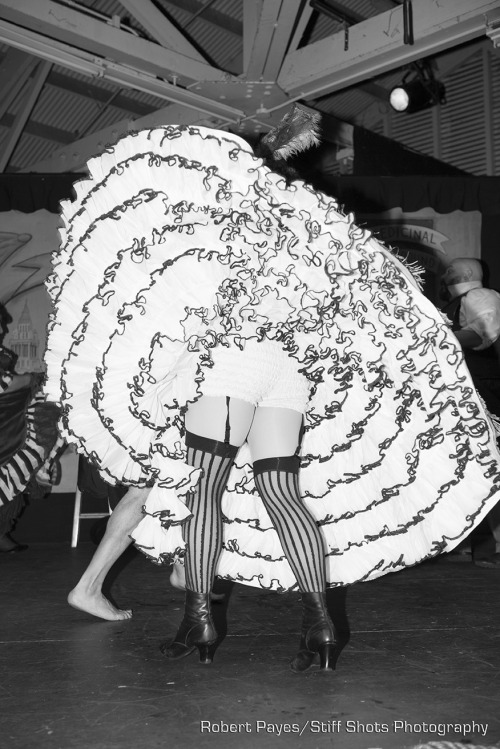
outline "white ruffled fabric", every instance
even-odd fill
[[[244,346],[246,340],[278,340],[312,385],[302,453],[301,488],[305,503],[317,521],[325,539],[328,582],[336,586],[371,579],[454,548],[498,500],[499,459],[492,422],[476,394],[458,343],[440,314],[422,294],[410,272],[368,232],[356,226],[333,200],[298,181],[287,188],[283,179],[269,171],[238,136],[203,128],[165,126],[129,135],[88,163],[90,178],[76,184],[76,200],[62,205],[61,245],[47,285],[53,302],[47,349],[48,397],[62,404],[62,434],[96,465],[106,481],[153,487],[146,502],[144,518],[133,534],[136,544],[155,562],[181,561],[185,551],[181,528],[189,514],[184,501],[200,474],[185,463],[183,414],[186,406],[203,392],[203,377],[216,345]],[[297,586],[276,533],[255,488],[247,446],[241,448],[223,500],[224,546],[217,570],[220,576],[263,588],[285,590]]]

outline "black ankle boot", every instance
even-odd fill
[[[217,639],[217,634],[213,622],[210,609],[210,593],[197,593],[186,589],[185,604],[185,613],[179,629],[173,641],[160,645],[161,652],[169,658],[173,660],[182,658],[188,655],[198,648],[200,656],[200,663],[211,663],[212,659],[211,647]]]
[[[302,592],[303,614],[302,633],[299,651],[289,664],[293,672],[302,672],[309,668],[319,655],[320,670],[334,670],[340,649],[337,642],[334,628],[327,611],[324,593]]]

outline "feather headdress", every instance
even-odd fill
[[[320,143],[319,132],[319,124],[321,117],[319,113],[309,111],[297,104],[294,104],[276,127],[269,131],[262,139],[261,144],[271,151],[274,158],[286,160],[292,156]]]

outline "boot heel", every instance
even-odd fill
[[[335,643],[326,643],[319,646],[318,650],[320,661],[320,670],[336,670],[336,664],[339,654],[339,646]]]
[[[303,617],[300,647],[299,651],[290,663],[291,670],[297,673],[305,671],[315,662],[319,660],[320,670],[334,670],[341,649],[336,639],[335,629],[328,614],[324,592],[302,592]]]
[[[213,658],[213,647],[217,640],[217,634],[212,619],[210,609],[210,594],[186,590],[186,599],[184,616],[179,629],[175,637],[171,642],[165,643],[160,647],[161,652],[173,661],[187,656],[198,648],[201,663],[211,663]]]
[[[213,660],[213,643],[199,643],[195,645],[198,649],[200,658],[200,663],[211,664]]]

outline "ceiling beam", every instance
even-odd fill
[[[311,7],[321,14],[325,15],[335,20],[339,23],[345,22],[346,24],[351,25],[358,23],[365,20],[366,16],[360,14],[353,10],[348,8],[345,4],[337,2],[334,0],[310,0]]]
[[[402,3],[402,0],[396,1],[398,0],[371,0],[372,5],[378,12],[382,12],[388,10],[390,10],[396,7]]]
[[[269,0],[265,2],[261,0],[243,0],[244,22],[244,34],[243,38],[245,67],[243,76],[248,80],[263,80],[263,72],[274,35],[275,26],[279,15],[281,0]]]
[[[200,53],[191,43],[166,17],[150,0],[119,0],[120,4],[133,16],[160,45],[191,58],[203,62],[207,62]]]
[[[246,74],[250,64],[252,56],[254,44],[258,29],[259,23],[259,19],[261,15],[264,3],[264,0],[243,0],[243,69]]]
[[[292,35],[288,49],[288,53],[294,51],[298,48],[311,17],[313,9],[308,1],[302,9],[300,15],[297,19],[297,23]]]
[[[66,145],[73,142],[75,138],[76,133],[39,122],[31,117],[25,124],[24,133],[50,141],[60,145]],[[0,126],[8,129],[14,126],[15,116],[7,112],[0,120]]]
[[[288,54],[278,77],[278,85],[293,98],[315,98],[350,86],[411,62],[479,37],[485,34],[487,13],[498,11],[498,0],[438,0],[420,0],[413,4],[413,26],[414,44],[404,44],[403,7],[399,7],[383,13],[350,27],[348,50],[344,49],[344,33],[340,32]]]
[[[228,74],[204,62],[168,49],[148,40],[138,37],[112,25],[73,9],[48,0],[0,0],[0,17],[6,21],[75,47],[90,54],[94,54],[112,61],[118,61],[135,69],[163,78],[176,75],[179,84],[186,85],[194,81],[227,80]]]
[[[31,54],[27,54],[11,47],[0,61],[0,81],[4,82],[0,87],[0,119],[4,116],[13,100],[17,96],[20,89],[32,74],[40,59]],[[83,81],[78,78],[58,72],[52,69],[47,79],[46,84],[90,99],[94,101],[104,103],[108,101],[110,94],[110,89],[101,87],[92,83],[88,79]],[[112,106],[138,116],[143,116],[155,110],[155,106],[141,102],[129,95],[120,93],[114,99]],[[11,88],[15,92],[10,95]]]
[[[305,0],[288,0],[282,2],[279,15],[277,19],[271,44],[268,54],[263,72],[263,80],[276,80],[295,30],[306,5]],[[307,12],[305,15],[310,16]]]
[[[50,71],[51,63],[44,61],[39,64],[20,108],[15,118],[13,125],[9,130],[6,140],[2,143],[2,147],[0,155],[0,173],[4,172],[19,140],[23,132],[25,125],[29,118],[35,106],[46,79]]]
[[[99,87],[90,81],[83,81],[68,75],[52,70],[47,80],[47,85],[87,98],[95,102],[106,103],[113,92],[106,88]],[[143,116],[155,110],[155,107],[150,104],[145,104],[125,94],[121,93],[113,99],[113,107],[124,110],[132,115]]]
[[[17,98],[39,62],[31,55],[11,47],[2,60],[0,66],[0,118],[7,112],[13,101]]]
[[[118,64],[72,47],[19,27],[0,19],[0,40],[14,47],[28,51],[32,54],[84,74],[99,78],[104,78],[121,86],[144,92],[165,100],[215,116],[226,118],[228,122],[240,121],[245,112],[218,101],[213,101],[197,93],[175,85],[127,65]]]
[[[274,81],[280,69],[292,35],[297,22],[297,16],[305,4],[302,0],[268,0],[256,2],[252,0],[244,0],[244,52],[245,66],[244,75],[247,80],[255,80]]]
[[[221,29],[229,32],[237,36],[242,37],[243,33],[243,24],[239,21],[222,12],[216,10],[210,7],[206,7],[205,3],[200,2],[197,0],[163,0],[169,5],[197,16],[201,11],[203,21],[211,24]]]

